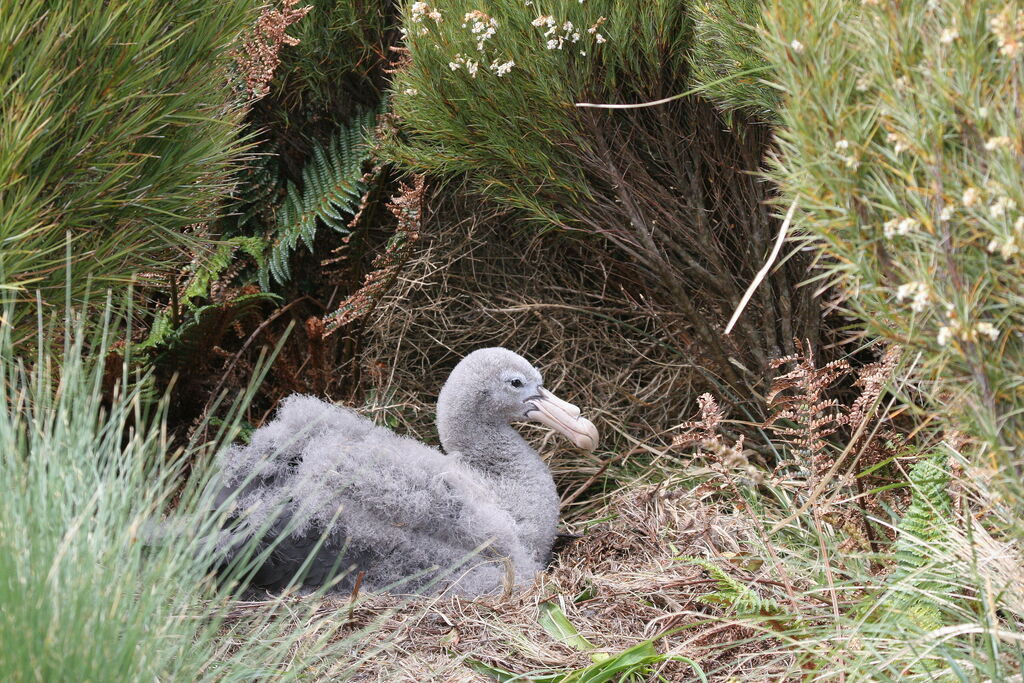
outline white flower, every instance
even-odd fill
[[[1011,58],[1016,57],[1024,48],[1024,10],[1018,10],[1014,14],[1014,8],[1008,3],[999,14],[991,17],[989,21],[989,27],[996,36],[999,47],[999,54]]]
[[[870,89],[871,83],[871,79],[869,75],[865,75],[858,78],[855,83],[855,89],[859,92],[865,92]]]
[[[402,92],[406,95],[410,96],[414,96],[418,94],[417,90],[413,88],[407,88]]]
[[[915,219],[907,217],[908,218],[896,218],[886,222],[883,226],[883,234],[888,239],[898,235],[905,235],[917,230],[921,224]]]
[[[595,42],[599,44],[603,44],[603,43],[607,42],[605,37],[600,33],[596,33],[595,36]]]
[[[552,26],[554,25],[554,18],[550,15],[541,15],[536,18],[531,22],[533,26],[538,27],[545,25]]]
[[[841,151],[845,150],[849,148],[849,141],[845,139],[840,139],[835,144],[835,149]]]
[[[476,62],[471,60],[467,60],[466,63],[467,72],[474,78],[476,76],[479,64]]]
[[[495,62],[490,65],[490,68],[495,72],[498,77],[501,77],[508,73],[515,65],[514,61],[511,59],[503,63]]]
[[[953,330],[947,326],[941,326],[937,335],[937,343],[941,346],[946,346],[953,337]]]
[[[1000,333],[998,329],[992,324],[988,322],[978,322],[974,328],[974,332],[978,335],[986,336],[993,342],[999,339]]]
[[[911,282],[899,286],[896,295],[898,301],[901,302],[911,299],[911,310],[918,313],[925,310],[931,301],[930,292],[928,286],[921,282]]]
[[[994,137],[990,137],[984,144],[985,150],[992,151],[998,148],[1007,148],[1011,146],[1011,141],[1009,137],[1005,136],[998,136]]]
[[[981,201],[981,193],[976,188],[972,187],[964,191],[962,198],[962,204],[968,208],[973,206]]]
[[[461,65],[457,62],[452,61],[448,63],[449,68],[453,71],[459,70],[460,66]]]
[[[989,206],[989,213],[992,218],[1001,218],[1007,214],[1007,213],[1016,209],[1016,202],[1008,197],[1003,196],[999,198]]]
[[[939,39],[940,43],[945,44],[950,44],[955,41],[959,36],[959,31],[954,27],[944,29],[941,34]]]
[[[799,54],[804,52],[805,48],[803,44],[795,39],[791,41],[790,46],[793,51]]]
[[[977,116],[982,119],[987,118],[989,111],[987,107],[983,106],[977,110]]]
[[[860,165],[860,161],[856,157],[852,156],[846,156],[843,160],[846,167],[856,171]]]
[[[561,49],[561,43],[562,43],[561,39],[551,39],[547,41],[546,46],[547,50]]]
[[[442,19],[442,16],[440,11],[436,9],[432,9],[426,16],[431,19],[437,23],[441,23]]]
[[[894,153],[897,155],[910,148],[905,140],[900,136],[893,133],[887,134],[887,141],[894,144]]]
[[[955,204],[948,204],[943,207],[940,213],[939,219],[943,222],[948,222],[952,217],[955,211]]]
[[[990,254],[998,251],[1000,255],[1003,259],[1008,260],[1019,253],[1020,249],[1015,238],[1012,235],[1001,242],[998,238],[994,238],[988,243],[987,250]]]
[[[573,32],[574,26],[571,21],[566,21],[562,26],[562,31],[567,34]]]

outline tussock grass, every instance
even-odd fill
[[[7,681],[250,680],[328,676],[348,665],[336,620],[317,613],[315,596],[295,605],[286,599],[271,601],[257,614],[238,614],[225,588],[219,588],[208,575],[211,562],[192,535],[169,536],[159,545],[147,545],[147,530],[179,492],[178,513],[187,513],[201,487],[203,466],[215,444],[192,443],[172,450],[163,421],[163,408],[147,399],[144,378],[130,376],[122,365],[108,365],[109,351],[123,329],[108,304],[105,317],[95,327],[77,318],[60,331],[64,345],[51,352],[53,335],[41,333],[38,356],[25,359],[14,345],[9,324],[0,333],[0,387],[4,408],[0,413],[0,600],[0,678]],[[198,526],[196,535],[208,532],[221,521],[211,518]],[[187,463],[197,472],[186,484]]]

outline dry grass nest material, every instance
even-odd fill
[[[559,642],[539,624],[540,602],[554,600],[579,632],[602,652],[617,653],[652,637],[659,652],[688,657],[700,664],[711,680],[726,680],[742,672],[746,679],[768,678],[779,663],[778,652],[767,651],[770,641],[751,644],[752,629],[731,619],[727,611],[701,603],[698,598],[716,589],[702,568],[679,559],[686,556],[706,558],[765,595],[780,597],[780,590],[768,582],[761,584],[733,563],[754,541],[748,518],[738,512],[719,510],[694,497],[689,490],[663,485],[642,485],[609,497],[606,511],[611,519],[588,529],[569,528],[583,535],[560,551],[551,568],[530,587],[500,596],[469,599],[455,597],[401,598],[386,595],[360,596],[353,602],[349,596],[328,596],[318,612],[349,621],[339,637],[351,638],[352,665],[345,673],[357,681],[492,681],[471,668],[473,661],[522,674],[575,670],[591,664],[590,655]],[[665,661],[653,670],[668,680],[697,680],[690,665],[680,661]]]

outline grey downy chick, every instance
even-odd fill
[[[230,507],[237,522],[218,541],[225,564],[254,535],[268,554],[250,582],[261,589],[278,590],[290,585],[305,563],[301,585],[313,589],[337,578],[335,590],[351,590],[359,575],[364,589],[425,593],[450,589],[465,595],[480,595],[501,588],[510,572],[517,584],[530,582],[548,561],[557,530],[559,501],[549,469],[511,423],[536,420],[561,432],[578,447],[591,450],[598,444],[598,430],[574,407],[544,389],[540,373],[522,357],[504,348],[487,348],[468,354],[454,369],[440,393],[437,405],[437,426],[444,451],[398,435],[349,410],[309,396],[294,395],[283,401],[274,420],[254,432],[250,445],[230,447],[220,455],[220,472],[211,489],[216,508]]]

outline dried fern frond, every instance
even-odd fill
[[[329,335],[345,325],[369,315],[383,296],[396,281],[420,236],[422,224],[424,198],[426,189],[424,176],[415,174],[411,185],[402,184],[398,195],[393,197],[387,207],[398,221],[394,235],[389,239],[384,251],[374,259],[372,271],[366,275],[362,287],[340,304],[338,308],[324,318],[325,334]]]
[[[795,340],[798,352],[769,362],[773,370],[790,363],[795,364],[793,369],[775,378],[767,399],[771,415],[764,425],[793,446],[797,455],[810,465],[810,473],[815,482],[831,468],[833,453],[831,440],[848,422],[848,417],[836,399],[825,398],[826,390],[839,379],[850,372],[850,365],[844,360],[833,361],[820,368],[816,368],[812,345]]]
[[[686,447],[695,443],[701,443],[712,441],[720,444],[722,437],[718,430],[724,416],[720,407],[715,399],[711,394],[706,392],[698,397],[697,401],[701,414],[701,420],[683,422],[679,426],[684,432],[673,437],[671,446],[673,449]]]
[[[256,25],[250,34],[245,37],[241,49],[232,54],[244,79],[248,94],[254,101],[264,97],[269,91],[268,84],[273,79],[275,70],[280,64],[279,52],[283,45],[295,46],[299,43],[298,39],[286,34],[288,27],[301,19],[312,9],[312,5],[295,8],[300,0],[282,0],[282,5],[280,9],[265,8],[258,19]]]

